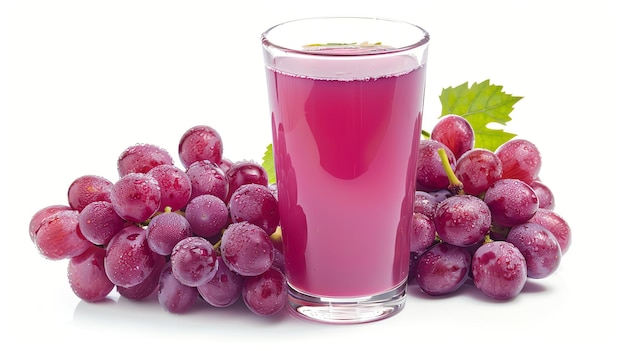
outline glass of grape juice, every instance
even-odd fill
[[[273,26],[261,35],[266,72],[273,141],[277,191],[290,310],[300,317],[328,323],[361,323],[379,320],[395,315],[404,308],[410,257],[409,232],[412,215],[418,147],[420,139],[429,33],[414,24],[390,19],[351,17],[321,17],[298,19]]]

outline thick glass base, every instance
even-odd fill
[[[403,309],[406,297],[406,281],[395,288],[383,293],[377,295],[371,296],[348,298],[333,298],[313,296],[309,295],[289,286],[289,306],[292,313],[299,317],[314,321],[335,324],[352,324],[372,322],[390,317],[394,315]]]

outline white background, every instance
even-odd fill
[[[0,340],[3,350],[15,342],[19,349],[42,346],[74,350],[139,347],[143,349],[228,348],[248,345],[271,349],[394,346],[418,350],[463,347],[500,350],[582,346],[602,350],[623,348],[623,316],[623,235],[623,204],[617,205],[624,187],[621,159],[624,111],[623,27],[615,1],[401,1],[387,0],[374,3],[341,1],[62,1],[0,1],[0,125],[3,155],[1,199],[2,301]],[[405,310],[393,318],[372,324],[348,326],[321,325],[297,320],[285,313],[273,318],[256,317],[242,305],[220,310],[199,306],[186,315],[172,315],[164,311],[154,299],[139,304],[112,296],[109,302],[94,304],[82,302],[71,292],[65,276],[66,262],[43,259],[28,238],[28,223],[33,213],[44,206],[66,202],[67,186],[81,174],[95,174],[116,179],[116,157],[128,146],[141,142],[158,144],[176,155],[178,140],[186,129],[197,124],[210,124],[222,134],[227,158],[260,160],[271,137],[259,36],[269,26],[291,19],[318,15],[344,15],[389,17],[418,23],[431,33],[424,128],[430,129],[441,111],[438,96],[442,88],[489,79],[510,94],[524,97],[516,106],[506,130],[536,143],[543,155],[542,179],[556,194],[556,210],[569,222],[574,240],[558,271],[548,279],[532,281],[517,299],[500,303],[485,298],[470,285],[448,298],[429,298],[412,288]]]

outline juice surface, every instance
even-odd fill
[[[286,60],[267,70],[281,221],[283,233],[285,262],[290,285],[300,291],[317,296],[352,297],[373,295],[387,291],[401,284],[407,277],[409,261],[409,240],[408,233],[412,212],[417,149],[421,129],[422,97],[425,69],[406,57],[395,57],[375,65],[359,59],[338,62],[312,62],[302,70],[300,62]],[[328,69],[328,65],[336,65],[333,76],[322,76]],[[380,75],[393,67],[396,73]]]

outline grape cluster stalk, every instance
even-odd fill
[[[133,300],[143,300],[155,295],[160,305],[170,313],[188,312],[199,300],[215,307],[228,307],[241,300],[253,313],[264,316],[276,314],[283,309],[288,299],[280,232],[277,194],[268,182],[268,172],[257,162],[250,160],[232,161],[224,157],[222,138],[211,126],[199,125],[188,129],[180,138],[178,152],[182,167],[177,166],[167,150],[153,144],[137,144],[124,149],[117,159],[118,180],[113,181],[100,176],[88,174],[75,179],[69,186],[67,203],[47,206],[34,213],[29,226],[30,238],[43,257],[52,260],[68,260],[67,276],[72,290],[83,301],[96,302],[105,299],[115,289],[121,297]]]
[[[474,147],[475,135],[471,124],[463,117],[456,115],[444,115],[435,125],[432,130],[420,144],[415,196],[410,241],[411,245],[410,282],[417,284],[422,292],[435,296],[451,294],[469,281],[490,299],[509,300],[520,294],[528,279],[540,279],[548,277],[558,269],[563,255],[568,251],[571,241],[571,229],[565,219],[556,212],[554,193],[540,180],[541,155],[537,146],[527,139],[512,139],[502,144],[494,151]]]

